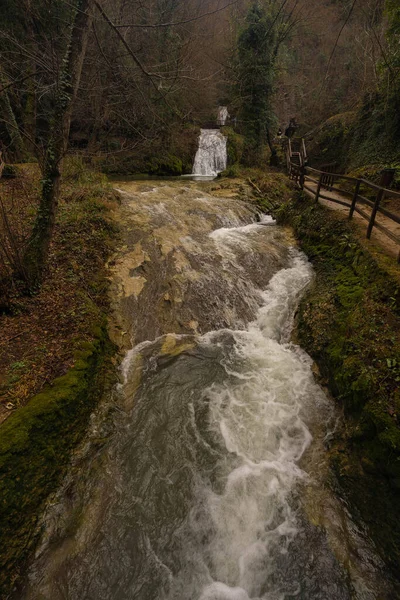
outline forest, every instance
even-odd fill
[[[1,26],[1,111],[2,156],[6,163],[37,162],[42,176],[42,206],[29,239],[21,239],[21,232],[12,232],[18,248],[1,247],[2,278],[10,268],[26,279],[35,280],[48,243],[58,191],[61,162],[65,154],[73,154],[103,172],[171,174],[191,173],[199,126],[214,120],[217,105],[229,105],[236,133],[257,141],[254,156],[246,151],[239,159],[250,165],[266,158],[261,155],[267,139],[272,140],[278,127],[285,129],[291,117],[297,119],[304,136],[318,131],[333,116],[325,132],[332,147],[339,145],[343,167],[354,168],[397,160],[399,132],[398,107],[398,41],[399,19],[397,2],[304,1],[270,2],[264,7],[240,0],[233,2],[139,2],[85,3],[4,1]],[[260,20],[259,31],[242,30],[254,18]],[[322,137],[316,154],[330,153]]]
[[[400,268],[397,260],[400,228],[400,106],[400,0],[0,0],[0,599],[197,599],[202,600],[400,598],[400,394]],[[378,224],[368,242],[359,221],[332,209],[333,172],[357,184],[352,212],[359,194],[378,211]],[[308,149],[303,171],[292,177],[288,147]],[[330,173],[316,181],[312,200],[304,189],[305,166]],[[393,217],[387,244],[378,234],[380,209]],[[344,180],[335,191],[352,197],[353,189]],[[132,450],[132,462],[126,462],[122,442]],[[329,195],[318,203],[321,183]],[[378,185],[388,189],[377,201]]]

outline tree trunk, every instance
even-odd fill
[[[28,87],[26,101],[24,109],[24,127],[26,136],[25,145],[29,154],[33,156],[35,152],[36,128],[36,93],[34,80],[35,66],[32,61],[30,66],[32,75],[32,78],[28,82]]]
[[[17,161],[22,158],[26,154],[24,142],[21,135],[14,113],[7,90],[4,90],[0,95],[0,111],[2,115],[2,120],[4,121],[11,144],[10,148],[14,155],[13,158]],[[0,88],[5,87],[8,82],[0,67]]]
[[[32,15],[32,0],[25,0],[25,7],[27,18],[26,34],[29,41],[29,47],[31,50],[31,57],[27,63],[27,72],[28,76],[27,81],[26,99],[24,107],[24,113],[23,117],[25,136],[25,146],[30,154],[34,155],[35,151],[36,131],[36,113],[37,109],[36,94],[36,84],[35,79],[37,67],[35,58],[36,48],[34,29],[34,25]]]
[[[279,159],[275,145],[273,143],[270,132],[270,131],[268,127],[266,131],[268,145],[270,149],[271,153],[270,161],[269,162],[270,166],[278,167],[279,165]]]
[[[40,204],[37,216],[24,258],[24,264],[27,282],[30,287],[36,285],[40,282],[54,228],[60,185],[60,166],[68,146],[70,128],[73,105],[78,91],[87,44],[92,21],[92,12],[93,0],[75,0],[75,15],[68,46],[62,69],[60,74],[54,111],[50,123],[50,128],[45,155],[42,164],[42,187]]]

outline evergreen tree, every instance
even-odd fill
[[[237,54],[237,88],[239,99],[239,117],[243,124],[243,129],[246,139],[245,160],[247,164],[256,164],[260,162],[265,145],[268,141],[273,156],[274,151],[269,130],[274,123],[275,119],[272,107],[277,58],[280,45],[286,36],[285,32],[287,25],[279,12],[273,0],[266,0],[252,3],[247,14],[244,27],[239,36]]]

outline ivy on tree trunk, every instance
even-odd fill
[[[30,288],[40,282],[54,228],[60,187],[60,168],[62,160],[67,150],[73,106],[79,86],[84,58],[86,53],[87,43],[92,21],[93,0],[76,0],[74,7],[74,17],[66,53],[62,63],[54,109],[50,119],[50,126],[44,158],[42,162],[42,186],[40,203],[36,219],[24,258],[24,275]]]
[[[275,121],[272,104],[276,74],[276,63],[279,49],[288,33],[289,21],[284,12],[278,9],[278,3],[272,1],[267,3],[253,2],[250,6],[246,18],[245,24],[238,38],[236,67],[237,91],[239,98],[239,115],[244,127],[244,132],[246,141],[245,150],[245,162],[252,166],[261,162],[265,146],[268,142],[271,151],[273,164],[278,159],[269,130]]]

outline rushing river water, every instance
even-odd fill
[[[120,217],[125,240],[111,265],[118,336],[132,341],[121,368],[121,384],[93,418],[88,438],[63,486],[46,512],[44,537],[29,575],[29,583],[20,598],[55,600],[289,600],[387,599],[396,597],[370,542],[352,521],[343,502],[334,495],[327,482],[326,446],[338,420],[333,405],[313,378],[311,358],[290,341],[295,312],[302,295],[314,276],[306,257],[294,247],[289,233],[266,217],[257,223],[254,209],[218,190],[210,196],[209,186],[161,182],[120,184],[123,200]]]

